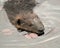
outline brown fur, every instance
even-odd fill
[[[36,5],[35,0],[7,0],[9,1],[5,2],[4,7],[7,13],[9,19],[12,24],[15,25],[16,28],[22,30],[29,31],[27,32],[39,33],[38,30],[35,25],[32,24],[32,20],[35,18],[39,19],[37,15],[33,12],[33,9]],[[42,24],[42,23],[41,22],[41,24]]]

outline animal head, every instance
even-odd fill
[[[36,6],[35,1],[36,0],[7,0],[9,1],[5,2],[4,8],[5,8],[7,15],[11,23],[19,30],[21,30],[35,33],[39,33],[44,31],[44,26],[37,15],[33,12],[33,8]]]
[[[12,23],[13,23],[18,30],[26,31],[29,32],[38,33],[42,31],[44,31],[44,26],[41,21],[39,17],[34,13],[30,12],[26,13],[25,11],[25,13],[23,12],[20,14],[15,16]]]

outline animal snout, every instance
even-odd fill
[[[38,35],[39,36],[44,34],[44,30],[38,30],[37,36]]]

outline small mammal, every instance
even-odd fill
[[[40,19],[39,18],[33,11],[33,9],[36,5],[36,4],[35,0],[9,0],[5,2],[4,7],[5,10],[10,21],[17,29],[19,32],[19,30],[23,31],[27,31],[29,33],[34,33],[38,35],[39,36],[44,34],[44,26]]]

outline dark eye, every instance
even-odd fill
[[[18,19],[17,22],[18,25],[22,24],[21,23],[20,19]]]
[[[18,26],[19,25],[20,25],[24,23],[25,22],[19,19],[17,21]]]

